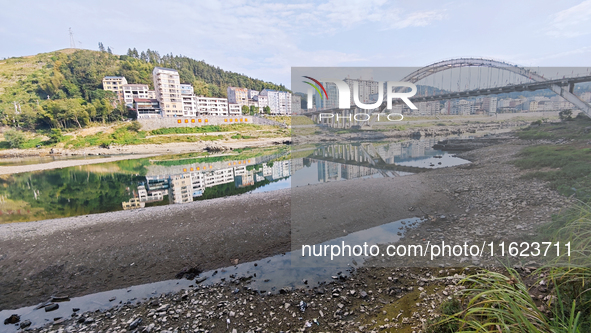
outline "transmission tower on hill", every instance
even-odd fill
[[[70,48],[76,48],[76,43],[75,41],[73,32],[71,28],[69,28],[70,44]]]

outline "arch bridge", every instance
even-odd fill
[[[470,90],[454,92],[450,92],[438,95],[428,96],[415,96],[409,99],[414,102],[453,99],[478,96],[513,92],[516,91],[532,91],[542,89],[550,89],[565,100],[571,103],[586,114],[591,117],[591,105],[573,94],[575,83],[586,82],[591,82],[591,75],[571,77],[564,77],[560,79],[548,79],[534,71],[517,65],[502,61],[483,58],[460,58],[437,62],[419,69],[402,78],[401,81],[415,83],[437,73],[457,68],[468,67],[484,67],[506,71],[529,80],[527,83],[513,84],[498,87],[480,88]],[[303,115],[311,116],[317,120],[320,113],[328,112],[335,113],[345,113],[345,117],[354,112],[354,109],[347,110],[339,109],[330,109],[308,112],[304,112]],[[347,127],[355,124],[359,125],[363,122],[354,121],[347,125],[347,121],[342,121],[342,126]],[[381,113],[386,107],[386,100],[376,110],[370,113],[376,112]],[[326,121],[331,122],[330,118]]]

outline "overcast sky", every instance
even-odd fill
[[[527,66],[591,66],[591,0],[477,1],[387,1],[383,0],[351,1],[347,0],[257,1],[227,0],[223,1],[141,0],[94,1],[88,0],[29,1],[23,0],[0,0],[0,58],[36,54],[70,47],[68,28],[72,28],[76,42],[80,48],[97,50],[99,42],[111,47],[116,54],[126,53],[127,49],[135,47],[140,51],[148,48],[164,53],[182,54],[228,70],[290,86],[290,66],[424,66],[440,60],[458,57],[488,57]]]

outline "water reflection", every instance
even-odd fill
[[[360,178],[377,178],[403,176],[432,169],[465,164],[470,162],[432,147],[439,139],[425,139],[394,143],[382,142],[358,143],[341,143],[324,145],[307,150],[307,157],[300,160],[293,159],[294,173],[291,182],[294,187],[334,181],[339,181]],[[307,148],[300,148],[303,152]]]
[[[161,156],[150,159],[139,159],[9,175],[0,177],[0,222],[20,222],[142,208],[160,205],[179,204],[252,192],[267,192],[296,186],[361,178],[397,177],[425,171],[429,169],[468,163],[468,161],[431,148],[436,142],[436,138],[393,143],[383,142],[332,144],[300,148],[294,146],[290,154],[284,147],[264,154],[253,152],[214,155],[192,154]]]
[[[176,204],[240,194],[268,187],[277,189],[271,184],[291,177],[291,162],[285,148],[278,152],[261,156],[243,153],[212,156],[192,155],[161,156],[154,159],[140,159],[8,175],[0,178],[0,222],[20,222],[141,208],[159,205]]]

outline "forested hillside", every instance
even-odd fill
[[[68,49],[26,57],[11,58],[0,61],[0,120],[4,125],[32,130],[54,128],[83,127],[92,122],[110,122],[128,118],[128,112],[123,105],[114,106],[115,95],[102,89],[102,78],[109,75],[126,76],[128,83],[144,83],[153,86],[151,73],[155,66],[178,69],[182,82],[194,85],[196,95],[226,97],[226,87],[231,86],[244,87],[257,90],[267,88],[281,90],[286,90],[284,86],[258,80],[237,73],[229,72],[200,61],[183,56],[166,55],[160,56],[158,52],[149,50],[140,52],[134,49],[128,50],[127,55],[118,56],[106,51],[98,51]]]

